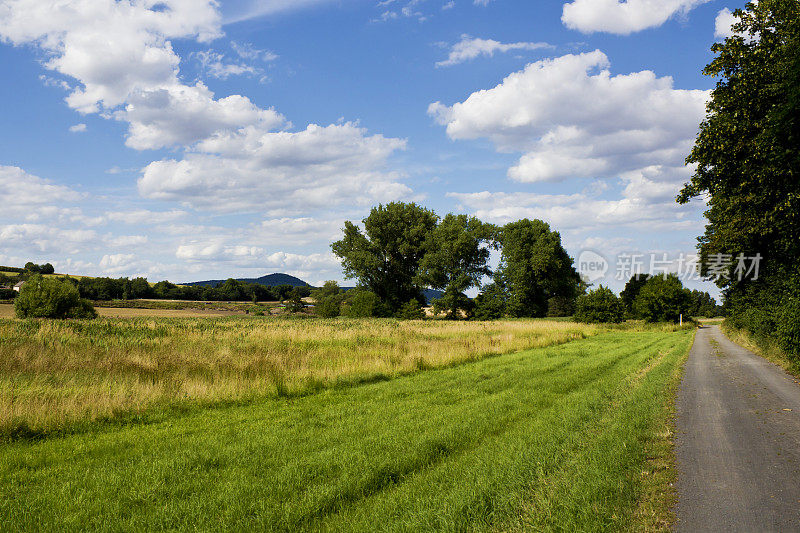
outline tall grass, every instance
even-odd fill
[[[90,322],[0,320],[0,436],[61,431],[75,424],[127,416],[155,408],[248,401],[265,397],[299,395],[322,388],[386,379],[420,370],[444,367],[489,356],[563,343],[597,334],[601,327],[564,322],[542,321],[510,321],[487,323],[441,322],[403,322],[392,320],[335,320],[247,319],[234,317],[219,319],[103,319]]]

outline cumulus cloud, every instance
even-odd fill
[[[715,37],[722,39],[732,37],[734,34],[732,26],[739,21],[727,7],[718,12],[715,22]]]
[[[300,132],[269,132],[253,127],[214,136],[198,144],[195,151],[182,160],[161,160],[147,166],[138,184],[140,194],[151,199],[181,201],[198,208],[221,212],[246,211],[284,211],[295,212],[301,207],[333,207],[344,202],[365,204],[396,199],[410,194],[410,189],[398,182],[395,174],[377,171],[393,152],[405,147],[405,141],[387,138],[380,135],[368,136],[363,129],[352,123],[324,127],[312,125]]]
[[[534,42],[503,43],[493,40],[488,39],[473,38],[468,35],[464,34],[460,42],[453,45],[451,49],[447,60],[436,63],[436,67],[441,67],[452,66],[472,60],[480,56],[486,56],[491,57],[497,52],[505,53],[510,51],[519,50],[534,50],[546,48],[555,48],[548,43]]]
[[[499,85],[492,89],[475,92],[463,102],[448,107],[438,102],[430,105],[429,112],[440,124],[446,126],[449,137],[455,140],[487,138],[502,152],[523,154],[518,163],[507,172],[513,180],[527,183],[564,180],[570,178],[614,177],[653,166],[681,167],[696,134],[708,96],[708,91],[676,90],[671,77],[658,78],[653,72],[647,71],[615,76],[610,73],[610,61],[601,51],[535,62],[509,76]]]
[[[321,127],[314,125],[292,133],[293,125],[272,108],[262,109],[245,96],[235,95],[219,98],[201,82],[188,86],[179,77],[180,57],[173,51],[171,39],[186,38],[207,42],[223,34],[216,0],[138,0],[134,2],[109,0],[78,0],[67,3],[57,0],[8,0],[0,11],[0,38],[14,44],[34,44],[49,54],[45,66],[79,82],[67,98],[68,105],[83,113],[97,113],[129,123],[126,145],[137,150],[176,148],[184,150],[184,158],[156,161],[145,168],[138,189],[145,197],[176,201],[202,208],[228,212],[280,206],[293,213],[305,206],[338,205],[356,198],[356,204],[397,199],[410,192],[397,174],[381,169],[391,153],[405,146],[405,141],[367,134],[365,130],[349,123]],[[248,71],[207,52],[203,57],[207,67],[220,77]],[[237,43],[231,47],[241,59],[271,61],[275,54]],[[249,6],[264,13],[291,7],[280,2],[262,2]]]
[[[696,7],[711,0],[574,0],[563,7],[562,21],[568,28],[586,33],[604,32],[622,35],[627,35],[647,29],[660,26],[674,16],[687,13]]]
[[[62,204],[79,200],[83,196],[69,187],[58,185],[28,173],[19,167],[9,166],[0,166],[0,188],[9,201],[5,203],[2,215],[7,216],[25,212],[53,204]],[[13,213],[8,211],[13,209]]]
[[[69,129],[70,132],[75,133],[79,133],[86,132],[87,130],[87,125],[83,123],[82,123],[71,126]]]

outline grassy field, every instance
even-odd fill
[[[161,416],[160,410],[183,409],[229,402],[247,402],[266,397],[295,396],[330,387],[387,379],[416,371],[447,366],[499,354],[562,343],[594,335],[602,330],[598,327],[565,322],[527,321],[476,323],[437,321],[404,322],[393,320],[333,320],[230,317],[225,319],[102,319],[90,322],[0,320],[0,437],[64,432],[96,420],[127,419],[134,415]]]
[[[175,375],[175,365],[207,371],[205,375],[230,380],[255,360],[257,347],[276,346],[267,359],[286,362],[287,377],[315,370],[322,379],[390,374],[431,366],[443,367],[358,386],[326,388],[304,396],[260,399],[251,403],[175,412],[166,418],[96,426],[86,432],[34,441],[20,440],[0,446],[0,522],[5,530],[118,530],[415,531],[547,531],[656,530],[668,527],[674,470],[671,466],[670,424],[671,398],[694,332],[637,328],[608,331],[545,321],[480,324],[319,321],[100,321],[94,324],[0,323],[3,354],[15,354],[2,370],[3,376],[27,376],[20,385],[33,386],[30,377],[45,372],[91,381],[135,360],[129,352],[158,363],[150,377]],[[488,359],[483,356],[527,347],[543,346]],[[121,373],[144,377],[147,364]],[[81,359],[71,355],[78,347],[84,355],[79,369],[72,366]]]

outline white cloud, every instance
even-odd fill
[[[494,0],[474,0],[474,5],[482,6],[486,6]]]
[[[174,210],[163,212],[156,212],[144,209],[127,211],[109,212],[104,215],[106,219],[113,222],[119,222],[131,225],[151,225],[162,224],[180,219],[186,217],[189,213],[179,210]]]
[[[0,166],[0,187],[6,199],[3,211],[0,215],[4,216],[13,215],[50,204],[59,204],[63,207],[64,203],[78,201],[82,196],[77,192],[67,187],[58,185],[28,173],[21,168],[10,166]],[[9,210],[15,211],[11,214]]]
[[[647,29],[660,26],[674,16],[687,13],[696,7],[711,0],[574,0],[563,5],[562,21],[568,28],[586,33],[604,32],[622,35],[627,35]]]
[[[725,39],[734,35],[732,27],[738,20],[728,8],[723,8],[718,14],[715,21],[715,38]]]
[[[262,109],[256,106],[246,97],[235,95],[220,99],[214,99],[214,95],[202,82],[194,86],[181,86],[144,91],[132,96],[124,111],[117,113],[119,117],[130,122],[129,133],[126,143],[130,147],[140,150],[191,144],[226,130],[254,126],[266,130],[285,126],[285,118],[272,109]]]
[[[195,52],[194,55],[199,61],[203,71],[208,75],[214,78],[219,79],[226,80],[232,76],[253,76],[261,74],[262,71],[252,66],[227,60],[224,54],[210,50]]]
[[[502,43],[497,41],[477,38],[472,38],[468,35],[464,34],[460,42],[453,45],[450,51],[448,59],[437,63],[436,67],[443,67],[456,65],[468,61],[472,60],[480,56],[485,56],[492,57],[496,52],[500,52],[504,53],[515,50],[534,50],[546,48],[551,49],[555,47],[547,43],[533,42]]]
[[[244,211],[297,212],[319,207],[331,208],[345,202],[365,205],[380,201],[390,201],[410,194],[410,189],[398,182],[398,175],[379,171],[390,154],[405,147],[405,141],[387,138],[380,135],[367,136],[365,130],[351,123],[323,127],[312,125],[300,132],[267,132],[251,126],[234,133],[220,134],[198,144],[196,151],[182,160],[163,160],[149,164],[138,183],[141,195],[152,199],[181,201],[198,208],[222,212]]]
[[[55,228],[51,225],[37,224],[12,224],[4,226],[0,225],[0,242],[3,248],[9,248],[16,251],[29,250],[41,253],[75,254],[83,252],[89,248],[98,244],[98,236],[94,230],[68,229]]]
[[[68,130],[73,133],[77,133],[86,132],[87,130],[87,125],[83,123],[82,123],[71,126]]]
[[[708,97],[708,91],[676,90],[670,77],[659,78],[651,71],[613,76],[609,71],[610,63],[602,51],[566,56],[534,63],[508,77],[496,88],[475,92],[463,102],[448,107],[437,102],[428,110],[447,130],[449,137],[455,140],[487,138],[502,152],[523,152],[519,162],[507,172],[513,180],[527,183],[564,180],[571,178],[617,177],[624,173],[655,166],[681,167],[695,137]]]
[[[127,248],[144,245],[148,243],[148,237],[143,235],[121,235],[119,236],[109,236],[106,240],[106,242],[109,246],[117,248]]]

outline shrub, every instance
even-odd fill
[[[419,301],[418,300],[412,299],[401,306],[395,315],[402,320],[417,320],[425,318],[425,313]]]
[[[485,287],[475,300],[474,319],[483,321],[500,319],[505,315],[508,297],[507,292],[499,285],[494,283]]]
[[[0,300],[10,300],[15,298],[17,294],[13,289],[0,288]]]
[[[780,307],[778,314],[777,327],[776,334],[779,345],[783,349],[796,361],[800,360],[800,299],[792,298]]]
[[[356,318],[383,317],[389,316],[389,311],[386,305],[382,303],[377,295],[373,292],[359,289],[352,289],[346,293],[345,301],[342,307],[342,314],[347,317]]]
[[[691,292],[684,288],[679,278],[673,274],[652,277],[642,286],[635,301],[634,308],[637,315],[648,322],[658,322],[665,321],[678,322],[681,315],[688,319],[691,305]]]
[[[597,289],[579,297],[576,303],[575,320],[579,322],[588,323],[619,323],[623,321],[625,317],[625,307],[622,301],[608,288],[600,285]]]
[[[55,279],[47,279],[36,273],[24,284],[18,296],[15,300],[15,313],[20,318],[52,318],[57,319],[74,318],[91,319],[97,317],[97,313],[89,300],[81,299],[76,287],[71,283]]]
[[[340,316],[341,312],[341,297],[338,295],[331,295],[317,298],[315,308],[316,314],[323,318],[334,318]]]

